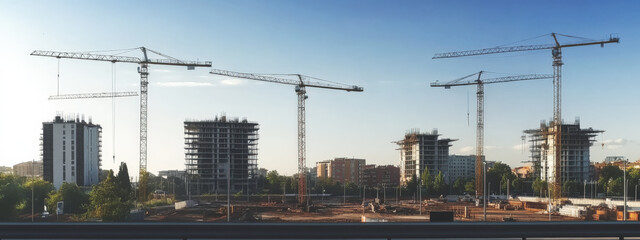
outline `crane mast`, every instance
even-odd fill
[[[480,72],[468,75],[464,77],[445,83],[438,83],[440,82],[431,83],[431,87],[444,87],[446,90],[453,86],[477,85],[477,115],[476,138],[476,152],[475,171],[476,197],[485,196],[483,176],[483,161],[482,157],[484,156],[484,85],[486,84],[501,83],[519,81],[545,79],[552,78],[554,75],[542,74],[537,74],[519,75],[495,78],[482,79],[482,75],[485,71],[480,71]],[[477,74],[477,79],[470,79]]]
[[[561,188],[562,184],[561,164],[562,148],[561,134],[562,130],[561,101],[562,61],[562,48],[582,46],[593,45],[599,45],[604,48],[604,44],[615,43],[619,43],[619,37],[611,35],[609,39],[596,41],[591,40],[589,41],[567,44],[560,44],[556,35],[571,37],[571,36],[554,33],[549,34],[553,37],[555,44],[518,46],[489,48],[475,50],[459,51],[442,53],[438,53],[434,55],[433,59],[472,56],[501,53],[525,51],[544,50],[551,49],[553,61],[553,92],[553,120],[554,142],[553,146],[554,156],[554,180],[553,197],[557,199],[561,197],[562,192]]]
[[[306,166],[306,128],[305,103],[307,98],[306,89],[308,87],[321,88],[335,90],[343,90],[349,92],[362,92],[364,88],[357,86],[352,86],[344,84],[332,83],[326,83],[310,80],[314,78],[298,74],[293,74],[297,79],[295,80],[255,74],[238,72],[216,69],[212,69],[210,73],[217,75],[261,81],[275,83],[291,85],[295,85],[295,91],[297,95],[298,109],[298,134],[297,132],[298,140],[298,204],[302,205],[306,204],[307,197]]]

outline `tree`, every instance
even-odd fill
[[[425,189],[427,194],[434,192],[433,179],[426,165],[422,173],[421,178],[421,184]]]
[[[579,188],[581,184],[575,181],[565,181],[562,186],[562,192],[565,193],[569,196],[573,193],[575,193]]]
[[[90,194],[90,215],[101,218],[104,221],[124,221],[129,213],[131,205],[130,201],[121,199],[119,195],[120,190],[118,188],[118,184],[116,179],[113,175],[113,171],[110,171],[106,178],[96,186],[94,186]]]
[[[474,180],[470,180],[466,182],[464,186],[464,189],[467,194],[475,194],[475,182]]]
[[[518,178],[517,178],[512,181],[511,182],[512,191],[511,192],[515,193],[519,193],[519,194],[523,193],[524,183],[522,179]]]
[[[623,184],[623,178],[621,177],[620,177],[613,179],[614,178],[609,179],[608,184],[607,182],[607,187],[606,192],[607,190],[607,195],[612,196],[619,196],[623,195],[623,191],[624,187]]]
[[[132,199],[132,188],[129,175],[128,173],[128,169],[126,163],[122,162],[119,168],[119,170],[115,180],[116,180],[118,192],[118,196],[125,201]]]
[[[434,193],[438,195],[445,194],[446,186],[446,182],[445,182],[443,173],[440,170],[438,174],[435,178],[433,182],[433,189]]]
[[[415,174],[413,174],[410,180],[407,182],[406,187],[406,192],[410,195],[412,195],[416,193],[417,187],[418,186],[417,175]]]
[[[463,178],[459,178],[455,180],[453,184],[453,190],[456,194],[460,194],[464,192],[465,190],[465,179]]]
[[[138,197],[138,201],[141,202],[146,202],[149,192],[149,178],[150,178],[149,174],[146,170],[142,169],[140,171],[140,178],[138,184],[138,192],[139,190]],[[113,175],[113,171],[110,170],[110,173],[108,173],[106,179],[105,177],[105,181],[111,175]]]
[[[11,175],[0,174],[0,220],[5,221],[13,219],[17,214],[16,210],[16,206],[24,199],[24,194],[25,190],[22,186],[20,179],[17,176]]]
[[[53,184],[47,181],[40,179],[31,179],[22,185],[26,192],[27,191],[26,205],[30,209],[32,205],[31,201],[32,199],[31,197],[32,189],[33,187],[34,211],[36,212],[40,212],[44,211],[44,207],[46,199],[51,192],[55,191]]]
[[[547,190],[547,182],[542,180],[538,178],[538,179],[535,180],[532,185],[532,190],[533,188],[534,193],[538,193],[541,195],[539,195],[540,197],[544,196],[543,192]]]
[[[58,190],[58,191],[54,193],[52,192],[49,196],[47,203],[48,208],[55,212],[57,209],[57,202],[62,201],[64,202],[64,213],[71,213],[80,214],[85,212],[86,206],[89,202],[89,198],[87,194],[79,188],[77,184],[73,183],[64,182]]]

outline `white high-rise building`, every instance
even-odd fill
[[[43,175],[44,180],[52,182],[55,188],[59,189],[63,182],[75,183],[80,186],[91,186],[99,183],[99,175],[101,163],[101,126],[82,120],[77,117],[67,117],[66,119],[61,116],[56,116],[53,122],[43,122],[42,145]]]
[[[453,182],[460,178],[465,179],[474,179],[475,175],[475,169],[476,155],[450,155],[448,161],[448,168],[449,178],[450,182]],[[484,156],[482,157],[483,161],[484,161]]]

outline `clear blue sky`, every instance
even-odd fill
[[[0,2],[0,128],[0,165],[8,165],[39,158],[39,137],[42,122],[51,120],[58,111],[84,114],[103,126],[103,168],[116,168],[119,161],[125,161],[136,175],[138,164],[138,98],[117,99],[115,164],[111,159],[113,152],[112,140],[111,101],[107,99],[64,101],[48,101],[46,97],[56,93],[57,59],[28,56],[34,50],[80,51],[130,48],[144,46],[181,59],[212,60],[215,68],[246,72],[273,73],[300,73],[329,80],[363,86],[363,93],[310,89],[307,103],[308,165],[336,157],[359,157],[376,164],[399,164],[399,154],[392,142],[401,139],[408,128],[437,129],[444,137],[460,139],[453,143],[452,153],[473,154],[475,144],[475,90],[473,86],[449,89],[429,88],[429,82],[447,81],[482,70],[505,73],[552,73],[551,52],[542,51],[452,59],[432,60],[433,53],[492,47],[554,32],[596,39],[606,38],[613,32],[621,37],[621,44],[564,49],[563,77],[563,118],[570,122],[579,116],[583,126],[606,131],[591,150],[591,161],[602,161],[607,155],[622,155],[634,160],[640,158],[638,81],[640,2],[634,1],[198,1],[4,1]],[[211,76],[206,68],[193,71],[171,66],[151,66],[149,97],[149,171],[184,168],[183,120],[212,118],[223,113],[230,117],[245,117],[260,124],[259,166],[289,174],[296,172],[296,97],[293,86],[264,83]],[[540,121],[552,118],[552,84],[550,80],[486,85],[486,159],[518,165],[529,156],[520,150],[522,130],[539,127]],[[60,93],[102,92],[111,90],[111,63],[73,60],[61,60]],[[116,64],[119,91],[139,91],[136,64]],[[552,43],[550,36],[518,44]],[[467,104],[471,112],[471,125],[467,124]]]

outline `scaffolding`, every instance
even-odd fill
[[[196,195],[219,193],[226,193],[227,187],[227,180],[230,179],[230,191],[237,192],[241,191],[247,195],[257,188],[258,168],[257,170],[258,141],[259,137],[258,133],[259,127],[257,123],[236,119],[229,119],[225,116],[211,120],[188,120],[184,122],[185,146],[185,159],[190,191]]]
[[[545,180],[557,187],[561,187],[563,182],[568,181],[580,181],[589,180],[590,148],[593,144],[598,133],[605,132],[602,130],[595,130],[591,128],[583,129],[580,128],[580,122],[577,118],[574,124],[561,124],[561,157],[558,165],[554,153],[556,127],[552,123],[541,122],[539,129],[533,129],[525,130],[524,133],[529,135],[530,149],[530,157],[533,164],[533,177]],[[557,169],[560,170],[559,174],[556,173]],[[555,180],[560,176],[560,181]]]

